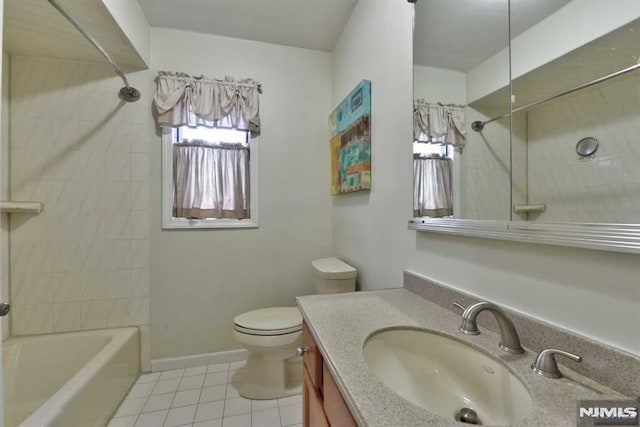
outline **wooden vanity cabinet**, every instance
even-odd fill
[[[356,427],[357,425],[350,412],[331,374],[323,361],[322,356],[315,343],[305,323],[303,324],[303,347],[308,349],[303,356],[303,426],[308,427]]]

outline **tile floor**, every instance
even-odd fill
[[[238,392],[237,383],[242,373],[245,361],[196,367],[141,375],[119,408],[107,427],[286,427],[302,427],[302,395],[272,400],[252,400],[241,397]]]

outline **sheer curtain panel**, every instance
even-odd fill
[[[174,178],[173,216],[177,218],[196,218],[241,219],[250,218],[249,165],[249,152],[246,147],[235,145],[231,146],[219,145],[214,145],[201,141],[191,141],[174,144]]]
[[[414,158],[414,217],[426,216],[435,217],[449,216],[453,214],[452,181],[451,160],[447,158]]]

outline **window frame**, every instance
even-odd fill
[[[162,195],[161,199],[162,221],[162,229],[222,229],[259,228],[258,212],[259,202],[259,167],[259,146],[257,139],[249,137],[249,143],[250,157],[249,164],[250,218],[244,219],[193,219],[173,217],[173,144],[176,137],[177,128],[161,127],[162,133],[161,137],[162,143]]]

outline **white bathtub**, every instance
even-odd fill
[[[104,427],[140,372],[140,336],[137,328],[119,328],[102,330],[10,338],[3,343],[4,395],[5,427]]]

